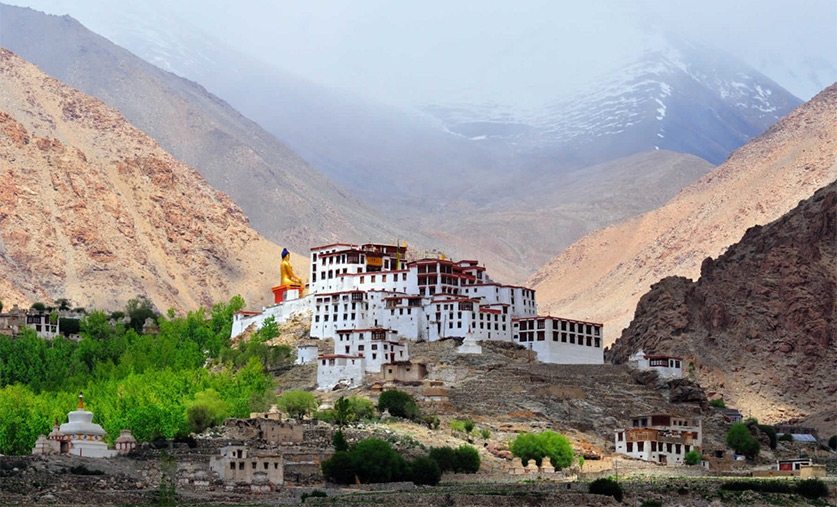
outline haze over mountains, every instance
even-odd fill
[[[837,179],[837,85],[833,85],[783,118],[763,134],[735,152],[729,160],[681,192],[663,207],[585,236],[562,252],[529,279],[527,283],[538,291],[541,312],[605,322],[606,343],[610,343],[628,323],[638,300],[653,283],[666,276],[678,275],[693,279],[698,276],[702,261],[707,257],[716,257],[741,237],[748,228],[775,220],[819,188]]]
[[[281,238],[297,249],[337,239],[357,241],[411,238],[416,246],[441,248],[450,255],[480,258],[505,282],[522,281],[555,253],[585,233],[659,206],[710,167],[694,159],[688,166],[665,157],[639,156],[660,147],[718,161],[792,108],[799,101],[752,68],[701,46],[673,43],[597,83],[582,99],[554,104],[532,116],[501,118],[476,106],[435,107],[436,117],[418,115],[306,82],[251,59],[205,33],[160,12],[112,20],[126,45],[144,58],[198,80],[371,207],[331,183],[263,131],[199,87],[134,60],[78,27],[51,17],[7,7],[0,43],[15,49],[56,76],[116,106],[175,155],[200,170],[215,187],[227,192],[242,206],[257,230],[271,239]],[[603,172],[579,170],[605,161],[634,171],[637,178],[620,178],[619,200],[597,199],[604,209],[590,213],[590,189],[602,189],[601,195],[611,195]],[[170,116],[193,119],[174,124],[157,120]],[[50,42],[37,43],[31,35],[43,32]],[[646,199],[648,186],[656,188],[655,199]],[[147,75],[141,79],[130,78],[135,71]],[[154,108],[170,113],[149,116]]]

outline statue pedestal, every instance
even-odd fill
[[[303,288],[287,285],[280,285],[271,289],[274,295],[274,303],[277,304],[287,301],[294,300],[302,297]]]

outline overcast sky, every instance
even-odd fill
[[[449,103],[462,101],[516,104],[558,98],[627,59],[649,44],[649,34],[665,30],[724,49],[757,68],[804,100],[837,79],[837,0],[688,0],[591,1],[523,0],[297,0],[289,1],[221,0],[6,0],[55,14],[69,13],[91,29],[123,45],[126,23],[159,25],[160,18],[184,31],[201,31],[242,52],[304,78],[395,104]]]

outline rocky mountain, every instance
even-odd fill
[[[67,298],[77,304],[88,304],[101,308],[119,308],[129,299],[141,295],[150,299],[158,309],[190,310],[241,294],[251,305],[266,302],[271,285],[279,278],[280,248],[251,229],[244,213],[227,195],[212,188],[199,173],[164,151],[157,142],[130,124],[117,110],[56,80],[4,48],[0,52],[0,274],[0,297],[6,305]],[[296,257],[299,272],[305,273],[308,258]]]
[[[87,29],[69,16],[51,16],[30,9],[0,5],[0,46],[8,48],[37,65],[50,75],[118,109],[130,122],[153,138],[173,156],[198,170],[212,186],[229,194],[251,219],[253,228],[270,239],[305,252],[313,244],[326,244],[335,240],[350,241],[406,237],[404,232],[330,180],[269,133],[198,84],[160,69]]]
[[[640,297],[654,283],[667,276],[698,277],[703,259],[720,255],[750,227],[774,221],[816,190],[837,177],[837,85],[832,85],[731,155],[729,160],[681,192],[663,207],[587,235],[562,252],[529,279],[527,283],[538,291],[540,312],[604,322],[606,342],[611,343],[627,325]]]
[[[436,117],[452,132],[475,141],[509,143],[517,150],[548,161],[553,166],[581,167],[649,150],[662,149],[692,154],[716,164],[723,162],[731,152],[759,134],[802,102],[755,69],[715,49],[689,43],[674,36],[667,36],[653,45],[637,60],[602,78],[574,97],[556,101],[536,111],[518,111],[462,105],[456,107],[430,106],[425,110]]]
[[[820,426],[825,437],[830,436],[837,425],[837,407],[833,402],[837,389],[837,379],[832,373],[837,370],[837,185],[837,180],[820,190],[781,218],[767,225],[751,227],[739,241],[715,259],[707,258],[702,262],[700,278],[695,283],[683,277],[668,277],[653,286],[640,300],[633,320],[610,350],[609,359],[622,364],[638,349],[651,353],[680,355],[695,363],[702,384],[709,385],[738,407],[745,409],[759,419],[771,422],[806,419]]]

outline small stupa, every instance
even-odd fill
[[[82,392],[80,393],[78,409],[68,413],[68,422],[61,425],[59,430],[70,442],[69,454],[88,457],[112,457],[116,455],[117,451],[109,449],[104,439],[106,433],[100,425],[92,422],[94,414],[84,409]]]

